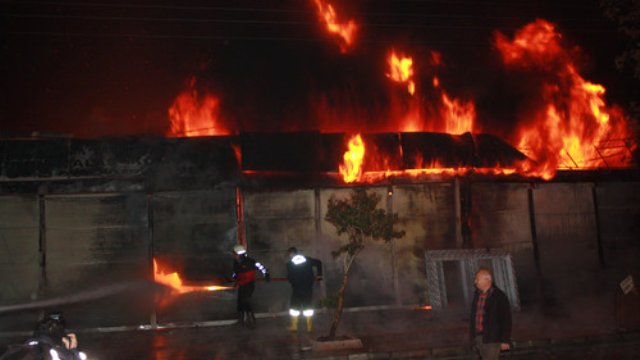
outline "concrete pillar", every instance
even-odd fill
[[[398,275],[397,255],[396,250],[396,239],[391,239],[390,244],[391,249],[392,279],[394,288],[395,300],[395,305],[399,306],[402,305],[402,301],[399,282]],[[386,206],[386,210],[388,214],[393,214],[393,200],[394,190],[392,185],[387,186]]]
[[[460,193],[460,179],[456,176],[454,179],[454,199],[455,223],[455,242],[456,248],[463,248],[462,225],[461,200]]]
[[[322,236],[321,227],[323,219],[322,220],[320,189],[315,187],[314,192],[314,217],[315,233],[314,250],[316,258],[318,254],[318,244],[320,244],[322,240]],[[321,295],[323,299],[327,297],[326,286],[326,281],[320,281],[320,287]]]
[[[592,197],[594,209],[594,219],[596,230],[597,245],[598,253],[599,263],[602,268],[606,268],[606,263],[604,254],[603,243],[601,234],[600,217],[598,205],[597,193],[596,188],[595,182],[592,187]]]
[[[39,300],[44,298],[47,285],[46,248],[46,202],[43,194],[38,194],[39,219],[38,225],[39,259],[38,263],[40,270],[40,274],[38,286],[38,296]],[[44,315],[44,310],[40,310],[38,317],[43,319]]]
[[[151,277],[153,280],[154,272],[153,260],[155,253],[154,247],[153,214],[153,195],[149,192],[146,197],[147,213],[148,240],[148,250],[149,262]],[[154,302],[152,305],[152,308],[150,316],[150,324],[152,328],[157,328],[157,313]]]

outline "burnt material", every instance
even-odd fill
[[[0,193],[47,193],[186,190],[191,189],[205,189],[224,184],[253,187],[306,187],[320,185],[334,186],[343,184],[339,171],[352,134],[339,133],[299,132],[295,133],[246,133],[230,136],[179,138],[145,137],[101,138],[92,140],[61,138],[0,140]],[[365,171],[393,171],[436,167],[445,168],[513,168],[527,157],[497,137],[487,134],[472,134],[452,135],[441,133],[416,132],[412,133],[375,133],[362,135],[366,151],[363,167]],[[559,172],[554,181],[584,180],[588,177],[619,177],[623,180],[639,177],[637,170],[597,170],[589,172]],[[492,180],[527,181],[518,175],[509,176],[489,176]],[[395,177],[393,182],[403,182],[402,177]],[[471,173],[470,177],[485,176]]]

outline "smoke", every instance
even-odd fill
[[[0,314],[31,310],[36,309],[41,309],[92,301],[124,293],[140,291],[154,291],[164,288],[152,282],[146,281],[136,281],[134,282],[124,282],[102,286],[97,288],[49,299],[26,303],[3,306],[0,307]]]

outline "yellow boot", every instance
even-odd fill
[[[292,331],[294,332],[298,330],[298,324],[299,316],[291,316],[291,322],[289,328],[288,326],[288,331]]]
[[[306,326],[307,332],[312,332],[313,330],[313,318],[309,316],[310,317],[306,317]]]

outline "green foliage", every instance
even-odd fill
[[[368,194],[365,189],[354,189],[348,199],[341,200],[331,197],[328,202],[328,211],[324,219],[335,226],[338,235],[347,234],[349,240],[332,253],[334,259],[343,254],[343,279],[342,284],[336,296],[325,299],[324,304],[329,307],[333,307],[335,298],[335,312],[328,338],[331,339],[335,338],[337,329],[339,325],[344,306],[345,291],[348,283],[348,274],[352,264],[359,253],[364,248],[365,240],[382,240],[387,241],[404,236],[404,231],[395,231],[394,226],[398,221],[398,214],[388,214],[385,210],[376,208],[381,198],[374,193]]]
[[[398,221],[398,214],[389,214],[383,209],[376,208],[381,199],[380,196],[374,193],[368,194],[365,189],[359,188],[353,190],[348,199],[340,199],[330,198],[328,204],[328,209],[325,220],[334,225],[337,231],[338,235],[347,234],[349,241],[341,246],[338,250],[332,252],[334,258],[346,253],[353,256],[359,252],[364,246],[364,241],[368,239],[389,241],[394,238],[401,238],[406,233],[403,231],[395,231],[394,226]]]

